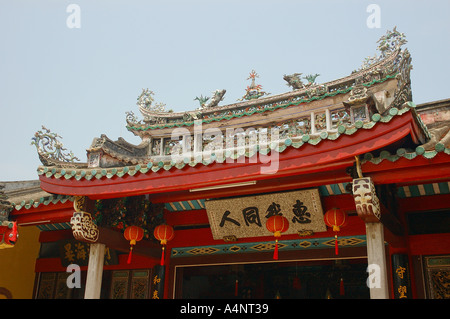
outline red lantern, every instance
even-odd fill
[[[337,208],[332,208],[326,212],[324,216],[324,220],[326,224],[328,227],[332,227],[334,232],[335,232],[335,254],[338,255],[338,245],[337,232],[341,231],[340,230],[340,227],[344,226],[347,220],[347,215],[345,211],[341,209]]]
[[[131,262],[132,250],[134,245],[136,245],[137,241],[138,241],[142,240],[144,233],[143,229],[139,227],[135,226],[130,226],[125,229],[124,234],[125,239],[129,241],[130,243],[130,250],[127,262],[129,265]]]
[[[267,219],[266,223],[266,227],[269,231],[273,233],[275,238],[276,238],[276,243],[273,258],[274,260],[278,260],[278,238],[280,238],[282,233],[287,231],[289,227],[289,223],[287,219],[281,215],[274,215]]]
[[[162,224],[162,225],[157,226],[154,231],[154,237],[158,240],[159,240],[162,246],[162,250],[161,265],[162,267],[164,264],[164,256],[165,246],[169,240],[170,241],[174,236],[174,232],[173,228],[169,225]]]

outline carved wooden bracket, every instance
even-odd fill
[[[371,178],[369,177],[365,177],[361,178],[353,179],[352,189],[356,207],[357,214],[364,222],[369,223],[380,222],[381,213],[379,200],[376,194],[375,187]]]
[[[91,214],[87,212],[93,203],[94,202],[82,196],[76,196],[73,206],[75,211],[71,219],[70,223],[72,226],[73,237],[77,240],[89,243],[101,243],[112,249],[123,252],[129,252],[129,243],[125,239],[122,233],[108,228],[97,226],[94,222]],[[160,246],[147,240],[141,240],[133,249],[133,253],[140,255],[159,259],[160,255]]]
[[[73,207],[75,211],[70,221],[74,238],[80,241],[91,243],[97,242],[99,237],[99,230],[97,226],[93,221],[91,214],[83,211],[85,203],[85,198],[81,196],[77,196],[74,201]]]

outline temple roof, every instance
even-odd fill
[[[392,51],[390,55],[371,64],[365,65],[360,69],[343,78],[320,84],[311,81],[305,85],[297,86],[290,92],[251,99],[222,106],[216,105],[191,111],[179,112],[164,112],[159,108],[154,109],[150,104],[144,106],[138,102],[139,108],[145,119],[139,121],[133,112],[127,112],[127,129],[139,136],[143,137],[145,132],[150,135],[155,134],[149,131],[180,127],[192,127],[196,120],[206,123],[222,121],[229,121],[233,119],[265,113],[264,116],[271,116],[270,112],[304,104],[351,92],[356,87],[370,87],[375,84],[394,78],[398,75],[402,66],[401,61],[409,66],[410,59],[408,50],[403,51],[399,49]],[[290,76],[288,84],[296,83],[290,78],[295,77],[300,81],[298,73],[284,77],[284,79]],[[402,70],[408,72],[410,70]]]
[[[22,208],[29,209],[33,207],[36,208],[42,205],[56,204],[60,202],[73,201],[72,197],[63,195],[51,194],[41,189],[39,180],[30,180],[28,181],[16,181],[0,182],[0,186],[3,190],[4,200],[13,210],[21,210]]]
[[[103,135],[101,147],[90,147],[90,151],[102,150],[112,157],[128,165],[119,165],[111,167],[90,167],[86,165],[75,167],[40,166],[37,174],[47,177],[81,180],[80,179],[106,178],[130,176],[140,173],[145,174],[162,170],[168,171],[173,168],[182,169],[186,167],[194,167],[198,165],[206,166],[215,162],[220,163],[226,163],[227,159],[225,154],[220,158],[216,156],[198,161],[194,158],[177,162],[160,160],[154,161],[146,156],[140,156],[135,152],[128,149],[127,153],[118,151],[116,146],[124,141],[113,142]],[[430,134],[418,116],[413,103],[406,103],[401,109],[393,108],[385,115],[373,114],[371,121],[364,122],[360,121],[350,126],[339,126],[335,132],[323,132],[313,135],[306,134],[294,137],[288,137],[279,141],[276,146],[270,149],[249,149],[241,153],[235,152],[229,156],[236,160],[242,155],[249,159],[258,153],[266,154],[271,151],[276,151],[281,154],[290,148],[298,149],[305,145],[317,146],[324,141],[331,141],[338,144],[340,136],[351,136],[362,130],[369,130],[382,123],[389,123],[393,119],[407,113],[411,113],[421,128],[420,137],[422,141],[429,140]],[[432,158],[439,152],[450,154],[449,145],[438,144],[437,150],[425,143],[426,147],[419,145],[414,149],[400,148],[395,155],[411,159],[417,156]],[[376,158],[370,153],[364,154],[363,159],[375,162],[387,158],[387,154],[391,155],[388,151],[384,151]]]
[[[450,155],[448,125],[426,128],[412,100],[410,76],[411,57],[407,49],[400,48],[406,42],[403,35],[394,29],[380,39],[379,56],[366,59],[360,69],[354,71],[347,77],[321,84],[314,83],[318,74],[301,78],[300,73],[283,76],[294,90],[281,94],[271,95],[262,90],[262,86],[256,83],[257,73],[253,70],[248,78],[252,81],[241,101],[233,104],[218,106],[227,90],[215,90],[211,99],[199,97],[200,106],[197,110],[177,113],[165,110],[165,105],[158,103],[154,104],[153,92],[147,89],[138,98],[138,107],[144,118],[140,120],[130,111],[127,116],[127,127],[132,133],[141,137],[143,142],[136,146],[120,138],[115,141],[104,135],[94,139],[87,151],[89,160],[84,163],[75,163],[76,157],[65,149],[56,138],[60,137],[46,129],[37,132],[33,140],[43,164],[37,169],[41,180],[57,193],[64,194],[69,182],[93,181],[106,179],[115,184],[116,179],[158,173],[153,177],[139,177],[139,181],[149,180],[142,192],[159,189],[157,179],[171,176],[160,172],[172,173],[175,179],[192,174],[191,169],[201,172],[213,184],[212,172],[220,169],[222,175],[232,179],[257,177],[256,169],[263,164],[261,157],[275,153],[280,154],[280,174],[317,171],[336,164],[347,165],[359,157],[363,163],[378,164],[386,159],[393,162],[402,158],[410,160],[420,157],[426,159],[435,158],[439,153]],[[173,189],[177,183],[173,181],[167,184],[168,189]],[[243,170],[241,163],[246,162],[250,163]],[[300,79],[308,79],[305,85]],[[189,179],[183,179],[188,187]]]

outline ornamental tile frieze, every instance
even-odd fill
[[[176,247],[171,249],[171,258],[177,258],[203,256],[230,254],[273,252],[275,244],[272,242],[256,242],[244,243],[234,242],[234,243],[210,246],[182,247]],[[327,249],[334,248],[335,244],[335,240],[334,236],[329,238],[304,238],[293,240],[279,240],[278,245],[278,249],[285,251],[297,251],[315,249]],[[366,246],[366,235],[358,235],[356,236],[339,236],[338,243],[340,247],[362,247]]]

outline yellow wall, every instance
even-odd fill
[[[40,232],[38,228],[34,226],[23,227],[19,226],[18,228],[19,236],[18,240],[13,248],[0,249],[0,299],[5,298],[5,295],[1,294],[1,288],[7,288],[11,293],[13,299],[30,299],[32,298],[35,276],[35,263],[39,253],[39,234]]]

